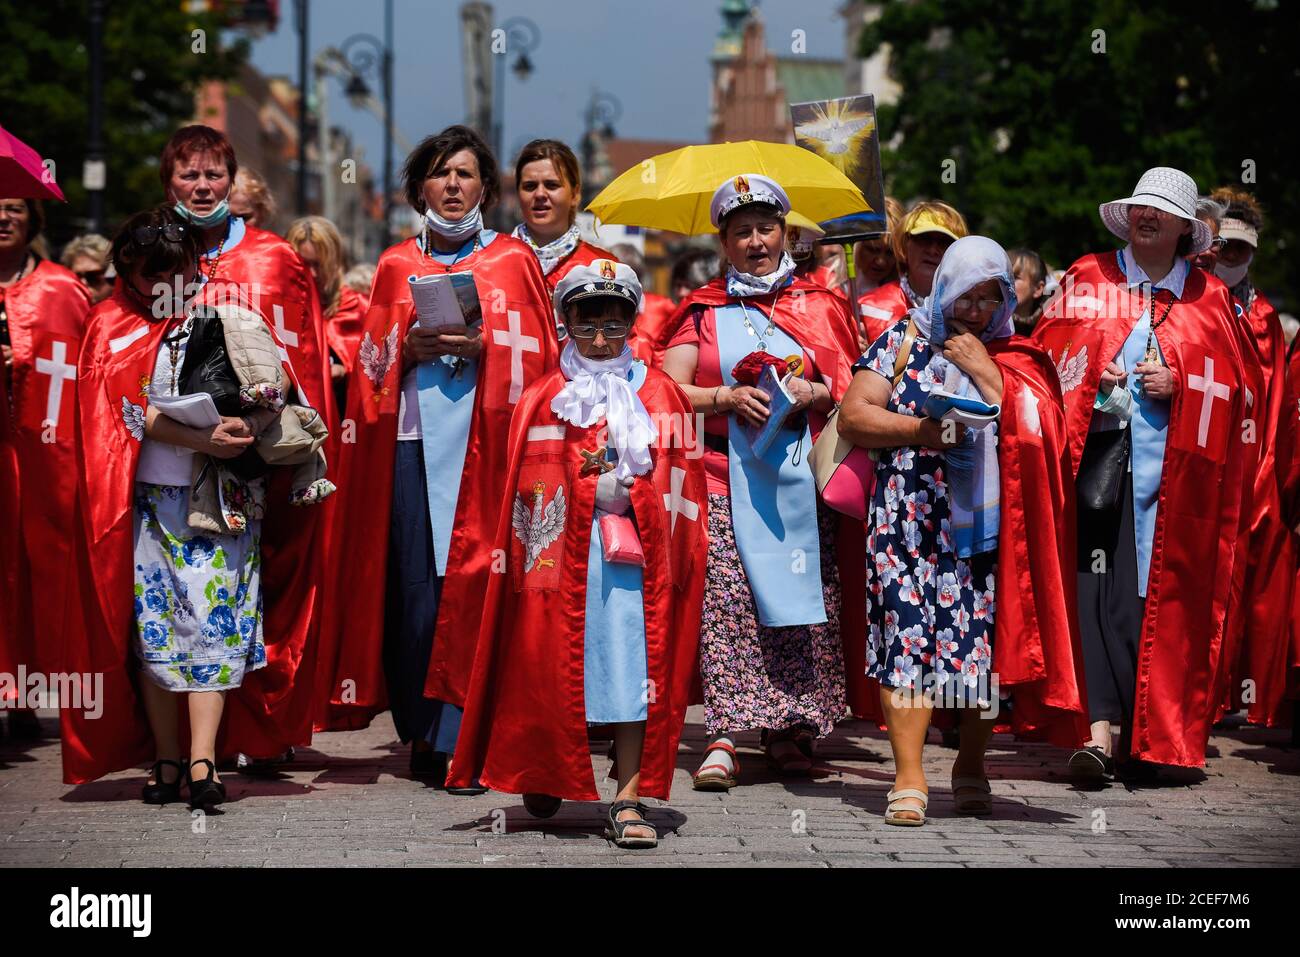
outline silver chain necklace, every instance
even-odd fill
[[[742,318],[748,334],[752,337],[758,337],[757,351],[766,351],[766,339],[772,336],[776,330],[776,325],[774,321],[775,309],[780,293],[779,289],[772,302],[771,313],[768,317],[768,324],[764,332],[760,335],[748,317],[748,311],[743,298],[739,300],[742,310]]]

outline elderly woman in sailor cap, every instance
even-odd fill
[[[780,774],[808,774],[813,764],[813,740],[829,733],[846,710],[844,667],[840,636],[840,573],[834,557],[835,521],[819,504],[813,476],[804,458],[834,402],[848,387],[856,344],[847,304],[824,286],[796,276],[796,265],[784,246],[789,199],[780,185],[762,174],[742,174],[726,180],[713,195],[711,214],[726,262],[726,274],[695,291],[681,306],[682,320],[666,351],[663,369],[680,383],[696,412],[704,415],[704,461],[709,493],[709,570],[700,640],[700,663],[709,743],[693,784],[699,790],[726,790],[736,785],[740,770],[735,745],[738,732],[761,731],[767,759]],[[759,442],[774,415],[774,430]]]

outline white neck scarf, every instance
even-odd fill
[[[521,223],[515,228],[512,235],[528,244],[537,256],[544,274],[548,275],[568,256],[576,249],[580,241],[580,231],[576,224],[572,226],[560,237],[542,246],[537,245],[531,236],[525,224]]]
[[[426,210],[425,219],[429,229],[436,233],[446,240],[463,243],[483,229],[483,222],[481,208],[481,203],[477,205],[458,221],[451,221],[442,217],[431,209]]]
[[[628,378],[634,358],[631,350],[626,345],[620,354],[612,359],[598,360],[583,358],[571,338],[560,355],[560,368],[568,381],[552,400],[551,409],[562,420],[581,428],[590,427],[602,418],[606,419],[610,445],[618,455],[613,477],[621,482],[649,472],[653,466],[649,448],[657,438],[657,431],[638,393]]]
[[[788,252],[783,252],[780,262],[774,271],[761,277],[739,271],[732,265],[728,264],[726,275],[726,286],[728,295],[734,297],[766,296],[776,288],[785,282],[794,271],[796,264]]]

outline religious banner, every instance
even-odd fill
[[[869,210],[823,222],[827,239],[883,232],[886,226],[883,181],[874,96],[869,93],[851,97],[791,104],[790,108],[796,145],[807,149],[831,163],[860,188],[869,205]]]

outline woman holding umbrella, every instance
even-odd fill
[[[840,643],[840,579],[833,554],[834,522],[820,507],[811,472],[802,459],[825,418],[849,384],[854,342],[846,306],[825,287],[794,277],[794,262],[784,248],[786,216],[792,206],[783,187],[765,175],[745,174],[728,179],[713,192],[710,211],[727,265],[725,277],[714,280],[683,301],[681,322],[665,353],[663,370],[680,384],[696,413],[705,414],[704,460],[708,493],[709,546],[700,648],[706,727],[711,739],[694,780],[697,790],[727,790],[737,784],[736,734],[761,728],[768,760],[783,774],[806,773],[812,766],[812,741],[829,733],[846,710],[844,668]],[[756,384],[769,364],[783,377],[789,403]],[[755,439],[773,416],[779,416],[766,451]]]

